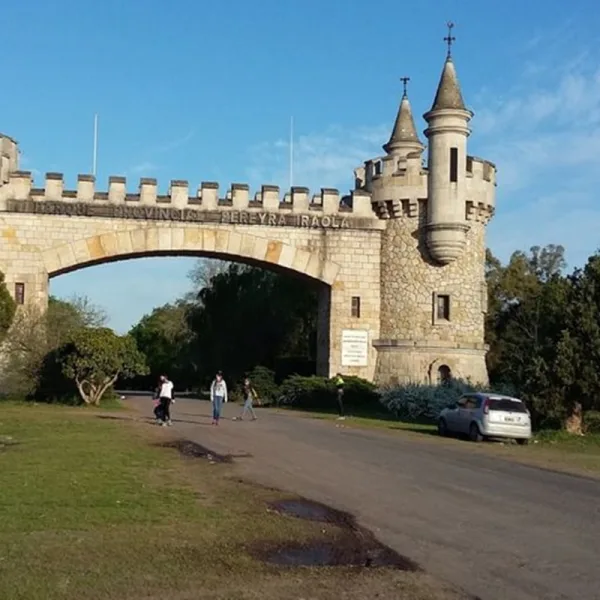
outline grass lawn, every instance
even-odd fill
[[[177,450],[159,447],[175,433],[129,419],[126,410],[105,412],[63,407],[3,404],[0,413],[0,594],[1,600],[191,599],[284,599],[288,598],[335,599],[437,599],[464,598],[420,572],[352,567],[285,567],[269,565],[254,557],[249,548],[254,544],[334,540],[344,535],[343,527],[283,516],[267,509],[267,503],[282,498],[281,493],[238,481],[231,465],[180,456]]]
[[[346,419],[343,423],[344,427],[352,428],[375,429],[414,435],[415,440],[428,440],[443,444],[451,444],[472,452],[481,452],[495,455],[526,464],[576,474],[600,478],[600,434],[589,434],[582,437],[570,435],[565,432],[543,431],[536,433],[529,445],[521,447],[511,443],[487,442],[475,445],[462,439],[438,437],[436,424],[399,421],[392,416],[384,413],[362,414],[358,413]],[[273,409],[283,411],[293,410],[294,414],[309,418],[328,420],[335,420],[338,413],[303,411],[286,408]]]

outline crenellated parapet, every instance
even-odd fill
[[[391,183],[387,180],[393,177],[395,186],[419,186],[426,185],[427,170],[423,165],[420,153],[415,152],[406,156],[389,155],[366,161],[363,165],[355,170],[355,188],[369,191],[374,188],[387,186]]]
[[[426,216],[428,193],[428,169],[423,165],[420,153],[412,153],[405,157],[387,156],[367,161],[354,171],[356,190],[362,190],[371,195],[373,209],[378,218],[386,220],[400,218],[422,220]],[[496,166],[489,161],[468,155],[466,162],[466,179],[465,220],[487,224],[495,213]]]
[[[19,165],[19,156],[18,143],[12,138],[3,134],[0,134],[0,186],[8,183],[10,173],[17,170]]]
[[[126,178],[121,176],[109,176],[108,191],[97,191],[95,176],[84,174],[78,175],[76,190],[65,189],[63,173],[47,173],[42,187],[35,187],[31,173],[27,171],[15,171],[9,174],[8,184],[0,187],[0,199],[2,210],[19,210],[18,202],[27,202],[37,212],[46,212],[42,204],[48,207],[58,207],[56,214],[61,213],[60,207],[77,206],[82,211],[68,214],[96,214],[85,209],[84,205],[95,207],[151,208],[170,209],[177,211],[191,211],[195,214],[203,212],[212,214],[210,220],[215,221],[217,213],[224,213],[223,222],[235,222],[226,220],[229,212],[259,212],[286,215],[322,216],[327,224],[335,216],[375,221],[370,194],[363,190],[354,190],[348,195],[341,197],[338,189],[322,188],[319,193],[313,194],[306,187],[293,187],[283,195],[276,185],[264,185],[252,195],[248,184],[234,183],[222,195],[217,182],[202,182],[191,196],[188,180],[171,180],[167,194],[160,194],[157,180],[152,178],[141,178],[136,193],[128,192]],[[151,212],[129,211],[118,211],[114,214],[151,214]],[[288,218],[284,224],[294,223]]]
[[[466,220],[487,224],[493,216],[495,211],[495,190],[497,185],[496,176],[496,166],[491,162],[477,157],[467,156],[466,167],[466,188],[467,192],[466,209]]]

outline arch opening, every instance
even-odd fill
[[[447,383],[452,380],[452,371],[448,365],[443,364],[438,367],[437,372],[437,380],[438,384],[443,384]]]
[[[339,265],[323,259],[319,253],[300,247],[296,247],[279,240],[218,230],[195,230],[195,238],[175,233],[178,229],[158,226],[114,233],[110,232],[71,242],[41,252],[48,279],[54,280],[62,275],[72,274],[89,268],[119,262],[129,262],[141,258],[192,258],[215,259],[232,264],[241,264],[278,274],[300,281],[316,293],[315,318],[316,328],[311,345],[312,350],[308,356],[313,367],[312,373],[328,375],[330,365],[331,305],[331,287],[339,271]],[[144,307],[145,314],[162,305],[164,301],[159,301]],[[127,294],[127,279],[122,277],[123,289],[121,296]],[[110,312],[114,315],[119,309],[112,304]],[[126,329],[122,325],[119,330],[124,333]]]

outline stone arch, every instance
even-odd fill
[[[440,382],[442,377],[446,376],[455,379],[460,378],[460,375],[453,360],[449,359],[445,359],[437,358],[429,365],[428,372],[428,377],[429,383],[434,385]]]
[[[102,233],[70,242],[42,251],[42,260],[48,275],[52,277],[90,266],[131,258],[150,256],[175,256],[194,255],[235,260],[288,270],[332,286],[341,268],[339,264],[322,258],[319,253],[295,246],[279,240],[224,229],[192,227],[174,227],[164,224],[157,224],[128,230]]]

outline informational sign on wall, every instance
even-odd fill
[[[369,330],[343,330],[342,335],[341,354],[342,352],[341,363],[343,367],[366,367],[368,364]]]

